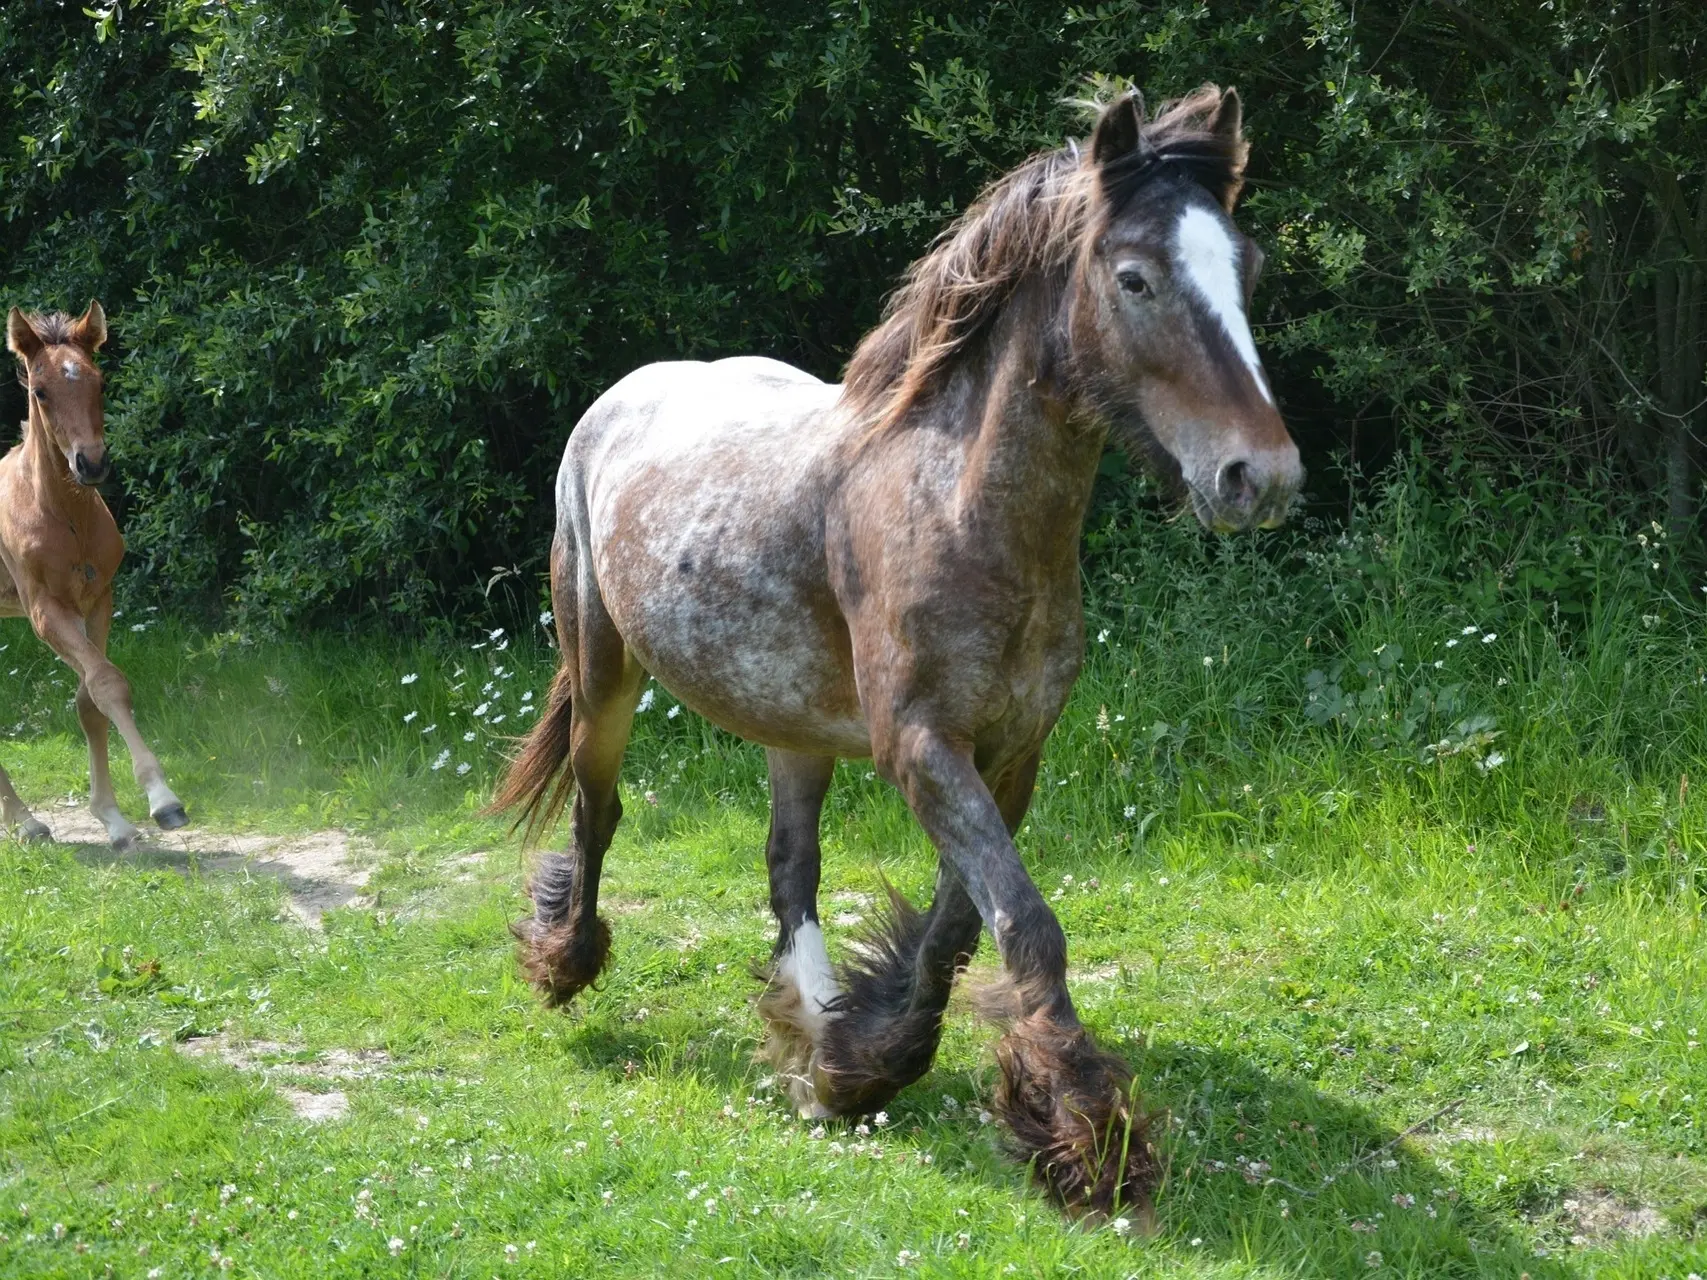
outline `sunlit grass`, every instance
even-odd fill
[[[798,1123],[754,1064],[750,967],[769,947],[762,753],[709,728],[660,689],[639,719],[604,893],[616,943],[608,979],[565,1016],[543,1012],[517,978],[504,925],[524,908],[516,843],[477,813],[521,709],[543,699],[553,657],[543,633],[414,641],[379,635],[243,643],[160,622],[115,635],[143,725],[200,827],[280,832],[343,824],[377,842],[367,894],[312,933],[287,916],[279,880],[57,846],[0,846],[0,1274],[448,1274],[934,1274],[1674,1276],[1707,1270],[1706,805],[1698,612],[1642,578],[1611,580],[1604,608],[1569,626],[1516,599],[1476,608],[1417,552],[1403,591],[1331,598],[1345,566],[1316,564],[1313,595],[1262,546],[1207,543],[1169,525],[1126,547],[1094,599],[1087,668],[1048,754],[1020,849],[1070,936],[1075,996],[1096,1033],[1139,1070],[1168,1164],[1154,1236],[1070,1227],[1033,1194],[982,1117],[992,1084],[991,1031],[957,1005],[936,1068],[867,1132]],[[834,947],[845,945],[887,878],[918,901],[930,892],[931,850],[895,794],[859,761],[843,762],[825,817],[824,914]],[[19,623],[0,629],[14,674],[0,703],[7,768],[47,821],[86,783],[69,685]],[[316,1125],[294,1117],[282,1089],[346,1095],[348,1116]],[[181,1046],[216,1030],[249,1054],[233,1066]],[[371,1069],[339,1075],[331,1052],[370,1051]],[[1311,706],[1331,683],[1341,711]]]

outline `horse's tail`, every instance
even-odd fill
[[[524,844],[531,846],[550,829],[565,809],[575,789],[574,771],[568,766],[571,751],[573,710],[571,664],[567,654],[552,683],[543,712],[512,761],[484,813],[498,814],[520,809],[510,830],[524,827]]]

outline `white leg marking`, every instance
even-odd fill
[[[829,959],[822,932],[817,923],[809,921],[802,924],[794,933],[788,949],[777,966],[777,975],[783,982],[792,982],[800,994],[802,1017],[815,1042],[819,1040],[830,1017],[827,1007],[840,993]]]
[[[1176,230],[1176,255],[1183,275],[1201,296],[1249,370],[1262,395],[1273,404],[1244,308],[1236,248],[1218,216],[1205,208],[1193,205],[1182,214]]]
[[[166,808],[180,803],[163,778],[159,778],[146,786],[150,814],[156,814]]]
[[[109,839],[115,847],[125,847],[141,835],[141,831],[125,818],[114,802],[108,801],[104,803],[91,802],[91,810],[106,829]]]

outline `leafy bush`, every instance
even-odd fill
[[[1631,15],[1582,3],[1355,7],[1346,0],[1026,6],[888,1],[815,7],[676,0],[399,0],[363,7],[322,0],[108,0],[95,9],[17,0],[0,10],[0,59],[11,107],[0,135],[1,277],[8,300],[65,307],[102,295],[118,341],[111,411],[137,590],[277,620],[376,609],[401,619],[480,600],[499,571],[541,563],[554,463],[575,417],[604,386],[647,359],[760,351],[832,378],[905,264],[991,175],[1080,127],[1066,99],[1095,77],[1130,77],[1155,100],[1212,78],[1244,91],[1257,166],[1244,220],[1270,253],[1257,327],[1290,416],[1315,458],[1337,448],[1371,472],[1407,441],[1477,464],[1449,480],[1505,487],[1489,461],[1640,491],[1675,533],[1684,530],[1696,502],[1707,258],[1706,9],[1659,3]],[[1572,557],[1524,565],[1535,590],[1580,603]]]

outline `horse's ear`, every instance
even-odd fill
[[[1107,165],[1131,153],[1139,147],[1144,114],[1143,98],[1135,88],[1104,109],[1095,126],[1092,142],[1092,157],[1098,165]]]
[[[85,313],[71,324],[69,334],[72,342],[92,354],[103,345],[107,337],[106,317],[99,301],[91,300]]]
[[[1223,204],[1231,212],[1242,186],[1250,146],[1242,134],[1242,103],[1236,89],[1229,88],[1222,92],[1219,103],[1207,122],[1208,132],[1223,144],[1229,157],[1229,168],[1232,180],[1223,196]]]
[[[1242,144],[1242,102],[1236,89],[1228,88],[1222,92],[1220,101],[1208,122],[1209,131],[1217,137],[1225,140],[1231,145]]]
[[[44,343],[32,326],[27,316],[17,306],[10,308],[7,326],[7,348],[20,358],[27,361],[34,357],[42,348]]]

